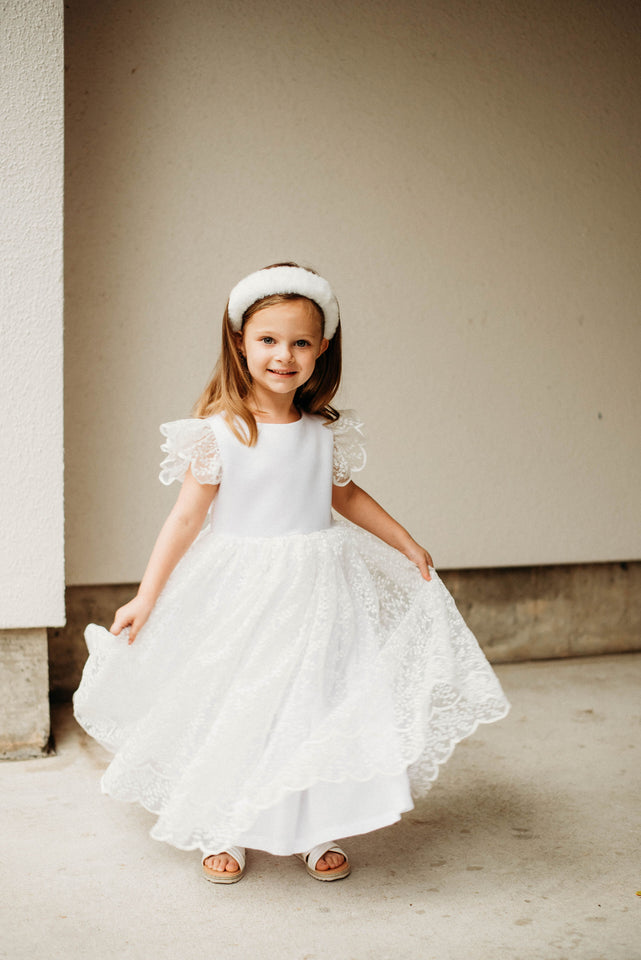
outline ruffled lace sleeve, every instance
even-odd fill
[[[208,421],[201,419],[185,419],[161,424],[160,431],[167,440],[160,447],[167,455],[160,465],[160,481],[167,486],[175,480],[182,482],[189,466],[196,480],[202,484],[219,484],[222,476],[222,467],[219,448],[215,435]]]
[[[338,486],[345,486],[350,482],[352,473],[362,470],[366,463],[365,437],[362,428],[364,424],[353,410],[342,411],[338,421],[328,424],[334,436],[333,471],[333,482]]]

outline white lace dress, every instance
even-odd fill
[[[115,755],[102,780],[103,790],[116,798],[138,802],[158,816],[151,835],[182,849],[221,850],[233,843],[287,855],[327,840],[362,833],[391,823],[412,806],[411,796],[426,792],[457,743],[480,724],[504,717],[509,707],[494,673],[437,575],[428,583],[402,554],[351,524],[331,519],[332,481],[343,486],[365,462],[360,421],[345,413],[335,425],[306,414],[292,424],[259,424],[259,442],[251,449],[237,441],[221,416],[165,424],[161,481],[182,480],[189,465],[198,482],[220,485],[203,530],[174,571],[133,646],[92,623],[85,633],[90,654],[73,704],[78,722]]]

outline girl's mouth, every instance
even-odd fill
[[[268,368],[268,372],[280,376],[286,377],[295,375],[296,371],[292,371],[272,369]]]

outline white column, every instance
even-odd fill
[[[64,624],[63,441],[62,342],[63,322],[62,255],[63,240],[63,4],[57,0],[0,0],[0,17],[3,39],[0,67],[0,141],[2,145],[0,269],[0,529],[3,533],[0,554],[0,756],[24,756],[40,752],[49,738],[46,627]]]

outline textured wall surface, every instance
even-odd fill
[[[247,271],[285,257],[313,264],[330,278],[342,302],[346,349],[343,403],[363,412],[372,440],[364,485],[425,542],[441,567],[483,567],[638,559],[641,541],[640,351],[641,111],[641,8],[634,4],[446,0],[304,4],[253,0],[140,4],[86,0],[68,4],[68,160],[66,180],[68,581],[77,584],[137,581],[159,526],[176,493],[157,484],[158,422],[187,415],[216,358],[220,317],[231,285]]]
[[[2,143],[0,261],[0,407],[2,414],[0,433],[0,526],[2,533],[0,555],[0,628],[47,626],[64,623],[63,462],[62,354],[63,50],[62,2],[39,0],[33,3],[0,2],[0,19],[3,37],[1,58],[0,139]]]

